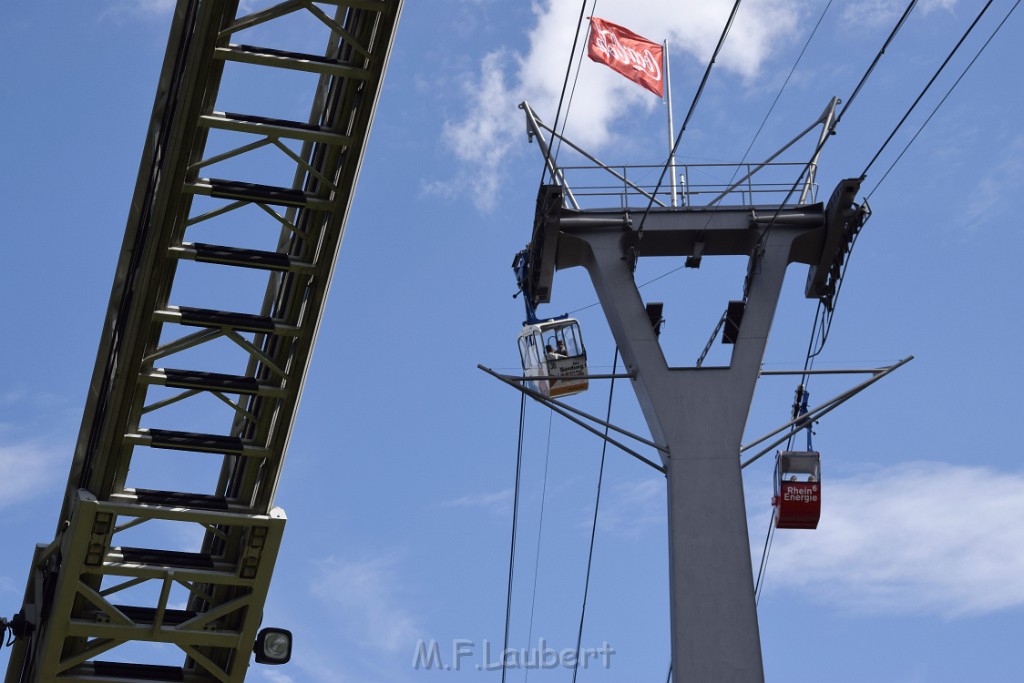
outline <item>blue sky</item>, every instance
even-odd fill
[[[405,8],[278,497],[289,518],[265,620],[297,632],[296,659],[277,670],[253,668],[252,681],[408,682],[443,679],[498,680],[500,673],[475,671],[484,640],[501,648],[519,398],[474,366],[516,370],[515,336],[523,315],[508,264],[530,235],[541,156],[527,140],[518,102],[525,98],[551,123],[580,4],[563,1],[430,0]],[[823,454],[824,515],[818,530],[776,535],[759,610],[767,680],[886,683],[1020,680],[1019,634],[1024,626],[1024,478],[1016,429],[1022,412],[1018,264],[1024,243],[1014,204],[1024,190],[1024,137],[1016,123],[1023,105],[1024,17],[1014,14],[869,202],[874,213],[857,245],[819,369],[878,366],[914,354],[915,360],[820,422],[814,444]],[[17,612],[33,544],[52,539],[168,33],[170,1],[109,0],[54,8],[46,3],[17,3],[0,28],[5,259],[0,282],[7,301],[0,397],[0,506],[5,552],[0,563],[0,613]],[[511,645],[565,649],[575,643],[600,449],[597,439],[534,405],[527,408],[519,549]],[[613,645],[612,666],[581,671],[581,681],[663,681],[669,660],[663,480],[655,471],[609,450],[583,646]],[[693,164],[740,159],[826,3],[747,0],[680,147],[680,161]],[[824,149],[818,178],[823,200],[841,178],[857,176],[984,3],[934,0],[920,3]],[[772,152],[815,119],[832,95],[847,99],[904,7],[888,0],[834,2],[750,155],[755,160]],[[585,61],[568,118],[567,134],[609,163],[656,164],[665,160],[665,110],[655,97],[605,68]],[[731,3],[600,0],[596,14],[655,40],[670,39],[677,126],[689,105]],[[678,270],[643,289],[645,299],[666,302],[665,356],[692,364],[727,300],[740,296],[744,261],[706,261],[700,270]],[[804,270],[791,269],[764,363],[767,369],[798,369],[803,361],[815,305],[802,297]],[[593,368],[611,367],[615,346],[583,272],[565,271],[557,276],[550,314],[578,310]],[[868,175],[868,193],[1012,4],[999,0]],[[787,420],[795,380],[762,378],[748,424],[748,441]],[[767,457],[744,472],[755,564],[770,516],[770,463]],[[447,659],[454,639],[474,641],[477,654],[461,672],[416,671],[411,665],[418,639],[437,639]],[[613,421],[646,434],[630,388],[616,385]],[[838,393],[854,380],[824,377],[811,383],[812,403]],[[602,414],[608,384],[598,383],[574,405]],[[569,671],[512,671],[511,679],[565,680]],[[647,282],[682,263],[643,263],[637,279]],[[806,143],[790,159],[806,161]]]

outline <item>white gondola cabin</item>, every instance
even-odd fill
[[[585,391],[588,387],[586,354],[578,321],[571,317],[524,324],[518,338],[518,344],[525,377],[538,377],[532,382],[537,391],[550,398],[564,397]]]
[[[821,486],[820,453],[812,451],[783,451],[776,454],[776,466],[774,479],[775,493],[771,504],[776,507],[775,528],[798,529],[815,529],[819,522],[821,507]]]

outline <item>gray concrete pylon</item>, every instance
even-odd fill
[[[797,258],[799,239],[809,237],[823,224],[820,205],[798,220],[769,229],[762,244],[755,246],[764,226],[744,222],[751,209],[717,212],[712,221],[685,211],[660,213],[638,242],[636,232],[611,227],[616,221],[566,217],[561,222],[559,268],[580,265],[587,269],[627,369],[636,376],[633,385],[655,441],[668,445],[668,456],[662,456],[667,467],[673,679],[680,683],[750,683],[764,680],[739,453],[743,431],[787,265]],[[669,368],[633,278],[630,262],[638,252],[643,256],[669,255],[705,236],[718,254],[755,252],[746,308],[729,367]]]

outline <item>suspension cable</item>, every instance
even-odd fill
[[[1020,3],[1021,0],[1017,0],[974,56],[912,137],[867,196],[868,200],[880,186],[934,116],[960,82],[991,42]]]
[[[833,125],[833,128],[837,126],[845,113],[849,108],[870,76],[886,50],[902,27],[917,3],[917,0],[911,0],[904,12],[892,30],[889,36],[877,54],[855,89],[839,113]]]
[[[665,176],[675,157],[683,135],[695,110],[710,76],[711,71],[730,31],[742,0],[736,0],[731,11],[725,26],[708,64],[699,86],[691,103],[690,107],[662,170],[657,183],[639,224],[637,234],[642,235],[645,221],[653,206],[655,198],[662,185]]]
[[[798,417],[797,412],[802,409],[806,413],[808,391],[807,390],[815,357],[821,352],[827,334],[823,335],[821,343],[818,349],[814,349],[819,330],[819,320],[824,323],[822,312],[825,308],[823,302],[819,300],[811,327],[805,359],[794,405],[794,419]],[[768,562],[774,539],[776,509],[773,505],[772,514],[769,519],[769,527],[766,536],[754,589],[756,607],[763,589]],[[792,431],[787,442],[786,450],[791,450],[797,431]],[[813,429],[809,422],[807,430]]]
[[[562,125],[560,134],[554,135],[555,139],[554,163],[557,165],[558,156],[560,151],[573,101],[576,88],[581,70],[582,62],[585,50],[581,49],[577,59],[575,73],[566,106],[566,113]],[[590,15],[592,19],[596,12],[597,0],[594,0]],[[572,55],[570,55],[570,64],[572,60]],[[590,29],[588,25],[588,37]],[[554,133],[554,126],[551,131]],[[577,32],[580,30],[578,26]]]
[[[554,412],[549,410],[549,419],[542,490],[535,556],[533,584],[527,644],[532,643],[532,638],[537,592],[544,517],[549,467],[551,438]],[[528,680],[529,668],[527,669],[523,680]]]
[[[561,91],[552,130],[556,130],[561,116],[562,107],[566,92],[568,82],[572,67],[572,57],[575,53],[578,42],[580,31],[585,14],[586,7],[588,0],[583,0],[572,47],[568,61],[566,72]],[[540,182],[542,186],[548,171],[551,158],[551,151],[549,147],[544,160]]]
[[[505,620],[503,655],[508,649],[509,643],[514,572],[514,564],[517,534],[523,447],[525,427],[525,411],[526,397],[524,393],[521,398],[515,480],[513,513],[509,559],[508,581]],[[506,657],[502,656],[501,681],[505,683],[507,672]]]
[[[576,655],[574,660],[572,682],[576,682],[579,664],[583,630],[588,596],[595,542],[598,515],[603,479],[607,446],[608,426],[605,426],[605,438],[602,442],[601,456],[598,477],[591,534],[588,555],[582,604],[575,651]],[[611,378],[605,422],[610,424],[615,379]],[[616,373],[619,356],[619,350],[616,346],[612,374]]]
[[[754,589],[755,607],[758,605],[760,595],[764,584],[764,580],[766,573],[768,559],[770,552],[774,535],[775,523],[775,512],[773,507],[773,512],[769,520],[769,527],[762,553],[762,556]]]
[[[917,3],[917,0],[910,0],[908,5],[858,83],[854,90],[832,122],[829,128],[830,135],[823,136],[816,146],[811,158],[812,161],[822,150],[825,144],[835,131],[843,117],[855,100],[887,49],[905,23]],[[758,245],[761,245],[770,233],[783,208],[801,184],[810,167],[810,160],[802,171],[782,202],[776,210],[767,226],[763,229],[758,240]],[[748,282],[745,287],[750,287]]]
[[[728,184],[730,186],[744,164],[753,147],[774,110],[781,97],[823,21],[834,0],[828,0],[817,22],[805,41],[804,45],[763,119],[742,157]],[[710,217],[707,222],[710,223]]]
[[[982,18],[994,0],[988,0],[972,22],[921,91],[867,165],[861,175],[861,179],[865,178],[871,167],[885,149],[941,73]]]

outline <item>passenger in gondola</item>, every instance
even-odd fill
[[[551,360],[556,360],[565,357],[555,351],[551,344],[547,344],[545,347],[545,358],[550,361]]]
[[[565,341],[560,339],[557,343],[556,353],[563,357],[568,357],[568,353]]]

